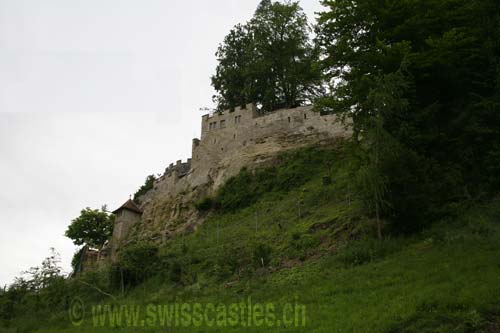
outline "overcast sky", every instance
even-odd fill
[[[41,263],[53,246],[60,253],[64,269],[69,273],[71,257],[76,249],[63,235],[68,224],[85,207],[98,208],[105,204],[112,209],[117,207],[136,191],[148,174],[161,173],[169,163],[190,157],[191,140],[200,133],[200,107],[212,107],[210,79],[216,65],[215,50],[232,26],[251,17],[260,0],[0,0],[0,285],[9,284],[20,272]],[[302,0],[301,4],[311,20],[321,8],[318,0]]]

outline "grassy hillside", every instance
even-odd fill
[[[66,300],[48,309],[32,306],[29,313],[19,303],[10,326],[18,326],[24,331],[59,332],[273,332],[500,332],[500,202],[494,201],[482,204],[456,207],[454,215],[433,224],[419,233],[405,236],[392,234],[386,229],[384,240],[376,240],[374,221],[365,215],[350,174],[353,167],[342,148],[334,149],[307,149],[283,155],[274,166],[252,172],[244,170],[227,184],[215,198],[207,198],[201,208],[206,209],[207,221],[196,232],[175,237],[159,249],[149,244],[135,244],[123,255],[121,264],[126,288],[122,296],[116,268],[103,270],[69,282],[64,292]],[[247,302],[250,296],[252,304],[273,302],[276,307],[276,318],[271,328],[265,323],[244,328],[242,319],[235,327],[220,327],[207,325],[167,328],[148,322],[147,308],[149,304],[198,303],[228,304]],[[137,306],[140,312],[136,327],[122,319],[120,327],[110,327],[109,321],[95,327],[92,317],[92,307],[101,304]],[[287,303],[305,305],[306,321],[299,324],[276,323]],[[85,305],[86,313],[82,326],[73,326],[68,318],[68,309],[74,296],[80,297]],[[102,292],[112,294],[115,298],[104,296]]]

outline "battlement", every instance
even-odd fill
[[[208,114],[202,116],[201,133],[201,139],[202,141],[209,131],[220,129],[231,128],[237,128],[240,124],[248,122],[252,119],[259,117],[255,104],[251,103],[242,108],[237,106],[234,110],[226,110],[222,112],[216,112],[212,115]]]
[[[258,113],[255,104],[249,104],[244,108],[235,108],[233,111],[229,110],[211,115],[203,115],[201,124],[202,130],[200,139],[194,139],[192,147],[193,169],[201,179],[203,175],[220,166],[227,167],[226,163],[241,159],[246,152],[259,153],[265,153],[269,151],[269,144],[282,147],[277,141],[289,138],[285,146],[296,146],[307,137],[343,137],[349,134],[349,130],[337,121],[337,116],[330,114],[323,114],[314,111],[312,106],[304,106],[288,109],[281,109],[266,113]],[[293,140],[299,140],[295,144]],[[281,148],[272,148],[278,150]]]
[[[188,158],[186,163],[185,161],[183,164],[182,160],[178,160],[175,164],[173,163],[172,163],[166,168],[164,173],[160,178],[156,180],[156,182],[160,182],[165,179],[165,178],[170,177],[173,175],[177,176],[179,178],[183,177],[187,175],[191,169],[191,158]]]
[[[201,123],[201,137],[192,139],[192,156],[184,162],[180,160],[168,166],[161,177],[156,180],[151,190],[147,192],[140,198],[142,214],[141,219],[144,223],[144,230],[151,228],[157,232],[157,227],[163,228],[162,232],[169,233],[177,227],[178,221],[190,221],[190,227],[195,226],[199,217],[192,203],[207,195],[214,195],[221,185],[245,167],[257,166],[281,152],[314,144],[329,143],[343,137],[351,136],[350,124],[340,123],[335,115],[316,113],[310,105],[289,109],[282,109],[267,113],[258,113],[255,105],[249,104],[244,108],[238,108],[211,115],[203,115]],[[149,233],[145,232],[141,237],[150,237]],[[114,242],[119,241],[119,237],[113,236]],[[136,220],[131,220],[135,225]]]
[[[244,107],[235,107],[233,110],[227,109],[221,112],[216,111],[210,114],[206,114],[202,116],[202,121],[218,120],[226,115],[231,114],[239,114],[243,112],[251,112],[254,116],[254,117],[258,116],[257,109],[254,103],[249,103]]]
[[[335,115],[329,114],[324,115],[313,110],[312,106],[305,106],[289,109],[283,109],[263,114],[258,112],[255,104],[248,104],[246,107],[203,116],[201,124],[201,137],[192,139],[192,156],[185,162],[179,160],[170,164],[155,182],[152,188],[140,197],[142,215],[133,214],[123,221],[116,224],[112,242],[113,246],[120,246],[120,242],[132,226],[143,221],[145,230],[152,229],[158,233],[157,227],[163,228],[162,233],[166,235],[177,228],[179,221],[189,221],[184,224],[195,229],[199,218],[192,203],[207,195],[213,195],[224,182],[240,172],[241,168],[261,164],[279,152],[324,142],[331,142],[339,138],[351,136],[350,124],[341,124]],[[150,233],[146,232],[140,237],[150,237]],[[115,253],[112,247],[111,261]]]
[[[338,122],[335,115],[323,115],[318,112],[313,111],[312,106],[305,106],[289,109],[282,109],[263,114],[258,113],[255,104],[249,104],[244,107],[202,116],[201,129],[201,137],[193,139],[191,157],[186,162],[178,161],[169,165],[161,177],[156,180],[154,187],[155,192],[173,196],[182,192],[187,188],[208,184],[215,190],[228,176],[238,172],[240,168],[249,162],[249,156],[273,153],[327,138],[344,137],[349,135],[350,130]]]

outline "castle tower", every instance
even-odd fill
[[[112,212],[115,216],[115,223],[113,231],[112,242],[112,257],[114,258],[118,247],[123,240],[127,237],[133,225],[134,225],[140,221],[142,214],[142,210],[130,199],[120,207]]]

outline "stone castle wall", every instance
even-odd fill
[[[250,104],[244,109],[236,108],[234,112],[226,112],[211,116],[205,115],[202,119],[202,127],[201,140],[193,147],[192,162],[192,169],[200,172],[200,177],[195,179],[196,183],[205,181],[202,176],[209,173],[207,169],[217,167],[228,168],[234,163],[250,154],[269,153],[293,147],[308,137],[334,137],[346,135],[346,128],[337,122],[335,115],[322,115],[318,112],[313,112],[311,106],[300,107],[292,109],[282,109],[263,115],[258,114],[254,105]],[[220,186],[225,179],[221,177],[213,179],[216,187]],[[238,165],[238,170],[244,165]]]
[[[252,103],[245,108],[236,108],[233,112],[216,113],[212,116],[206,115],[202,116],[201,139],[193,139],[192,152],[192,157],[185,162],[178,161],[167,168],[164,174],[155,182],[155,189],[162,192],[170,192],[174,195],[184,190],[187,184],[194,187],[214,181],[217,188],[221,182],[214,179],[211,171],[226,166],[228,161],[236,161],[246,155],[271,152],[269,144],[275,143],[274,150],[285,149],[289,146],[294,146],[293,137],[294,135],[300,143],[300,137],[340,137],[349,134],[345,126],[337,122],[335,115],[321,115],[317,112],[312,111],[312,107],[308,106],[278,110],[261,116]],[[286,138],[290,139],[279,143],[277,141]]]
[[[204,195],[212,194],[229,178],[235,175],[245,166],[256,166],[282,151],[350,135],[350,130],[338,122],[334,115],[321,115],[309,106],[279,110],[263,115],[259,114],[254,105],[250,104],[243,108],[236,108],[233,112],[229,111],[202,116],[201,133],[200,139],[193,139],[192,158],[186,162],[178,161],[167,168],[164,173],[154,184],[154,188],[140,198],[143,211],[142,221],[152,227],[145,227],[151,235],[145,238],[164,237],[168,224],[179,225],[189,224],[190,221],[198,221],[197,212],[193,210],[193,203]]]

